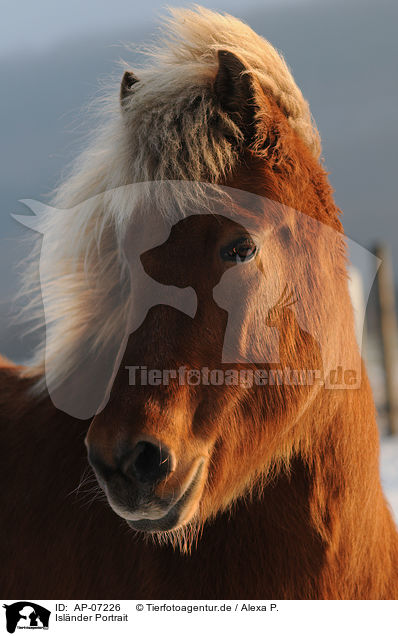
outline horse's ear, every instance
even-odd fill
[[[122,78],[120,89],[120,99],[121,105],[124,109],[126,103],[125,99],[131,96],[131,90],[134,85],[139,81],[133,72],[129,71],[126,71]]]
[[[255,134],[255,116],[258,107],[256,103],[256,90],[254,80],[251,74],[247,72],[247,68],[242,60],[232,52],[225,50],[217,50],[219,66],[214,85],[214,89],[218,99],[224,111],[228,113],[241,130],[247,142],[253,141]]]

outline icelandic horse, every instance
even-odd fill
[[[50,247],[41,258],[41,292],[48,301],[46,335],[29,366],[18,366],[2,358],[0,391],[2,511],[2,598],[293,599],[398,599],[398,536],[379,478],[379,442],[372,394],[355,337],[353,312],[348,291],[344,232],[320,156],[319,136],[306,103],[283,59],[270,44],[237,19],[199,7],[172,11],[162,40],[138,75],[126,69],[117,100],[111,97],[104,108],[104,121],[56,194],[52,206],[69,211],[64,224],[48,213],[45,239]],[[165,285],[192,286],[198,299],[198,309],[192,317],[165,303],[152,307],[139,327],[130,335],[105,408],[85,420],[56,408],[46,388],[75,373],[80,351],[99,350],[123,329],[125,290],[120,291],[118,228],[127,220],[145,228],[145,214],[135,210],[125,185],[145,182],[190,182],[200,200],[200,184],[254,194],[287,210],[259,247],[240,224],[208,214],[177,221],[167,241],[141,255],[145,273]],[[255,332],[266,324],[283,329],[283,356],[293,369],[302,361],[320,366],[319,332],[324,334],[330,352],[342,352],[362,370],[358,386],[335,390],[321,386],[222,385],[177,383],[132,386],[127,382],[126,365],[144,365],[149,369],[218,369],[228,313],[215,301],[212,290],[240,259],[236,270],[251,290],[242,317],[242,333]],[[320,328],[315,339],[294,317],[300,306],[311,307]],[[40,306],[36,260],[25,280],[31,295],[27,313],[34,316],[34,297]],[[263,307],[257,294],[274,284],[273,302]],[[98,494],[87,505],[78,489],[93,488]],[[83,291],[83,270],[96,281],[91,290]],[[296,223],[288,211],[295,210],[314,225]],[[72,276],[66,266],[72,254],[78,263]],[[327,227],[335,238],[325,242],[321,228]],[[300,294],[290,283],[300,277]],[[267,219],[256,217],[260,232]]]

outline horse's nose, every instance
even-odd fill
[[[132,448],[126,445],[120,449],[111,466],[105,462],[98,450],[89,446],[89,462],[96,472],[98,476],[108,481],[116,474],[121,474],[130,481],[142,485],[154,485],[164,479],[170,472],[174,470],[175,462],[174,455],[159,442],[153,442],[141,440]]]
[[[127,477],[132,477],[137,481],[143,484],[154,484],[164,479],[173,469],[173,459],[171,455],[161,444],[145,441],[141,441],[137,443],[130,456],[125,458],[122,464],[122,471]]]

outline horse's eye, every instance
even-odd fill
[[[252,259],[256,253],[257,249],[256,245],[250,237],[243,237],[236,240],[231,244],[221,250],[221,256],[224,261],[235,262],[242,262],[247,261]]]

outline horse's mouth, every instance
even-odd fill
[[[200,485],[204,467],[204,460],[201,460],[190,481],[176,502],[171,507],[164,516],[157,518],[151,518],[143,514],[142,518],[132,519],[126,519],[129,526],[135,530],[146,532],[165,532],[176,528],[182,525],[193,516],[196,506],[193,506],[195,497]]]

